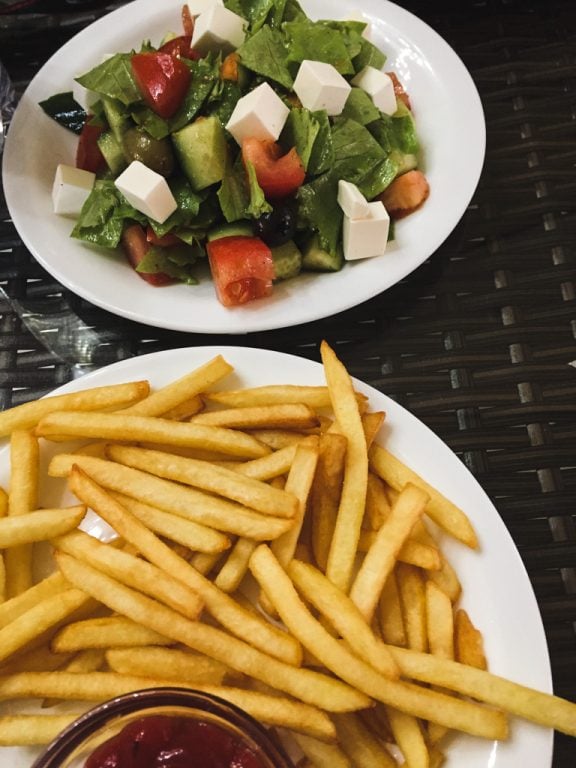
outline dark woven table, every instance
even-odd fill
[[[429,23],[454,47],[470,70],[480,92],[487,120],[487,157],[479,187],[462,221],[441,248],[417,271],[383,295],[338,316],[296,328],[237,337],[209,336],[157,330],[110,315],[63,289],[30,257],[9,221],[3,197],[0,204],[0,405],[4,408],[41,395],[84,372],[130,356],[181,346],[224,343],[282,350],[317,360],[322,337],[332,343],[353,374],[398,400],[443,438],[459,455],[492,498],[517,545],[532,582],[541,611],[550,650],[556,693],[576,701],[576,368],[576,286],[576,7],[573,0],[542,2],[514,0],[437,0],[432,4],[416,1],[400,3]],[[59,13],[57,2],[40,4],[45,13],[0,19],[0,55],[20,94],[41,64],[76,31],[119,3],[71,2]],[[556,736],[553,768],[575,768],[576,740]]]

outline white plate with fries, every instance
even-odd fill
[[[433,254],[453,230],[467,208],[480,177],[485,151],[485,125],[482,107],[474,82],[457,54],[435,31],[405,9],[385,0],[363,0],[333,3],[328,0],[303,0],[302,5],[311,18],[349,18],[361,11],[371,26],[372,41],[387,54],[387,67],[394,69],[410,94],[422,147],[422,169],[430,182],[431,194],[424,207],[396,224],[396,238],[382,257],[352,261],[338,273],[303,273],[293,280],[278,283],[270,297],[229,309],[218,302],[207,269],[198,286],[174,285],[154,288],[138,277],[120,253],[94,249],[70,237],[72,221],[53,213],[51,190],[57,163],[74,164],[77,137],[45,116],[37,103],[57,93],[71,90],[73,78],[95,66],[106,54],[138,48],[146,38],[157,44],[169,30],[179,31],[181,1],[136,0],[98,20],[69,41],[37,73],[20,101],[7,136],[3,162],[3,182],[10,215],[25,244],[43,267],[66,287],[97,306],[140,323],[187,332],[239,334],[296,325],[332,315],[358,305],[396,284]]]
[[[374,441],[397,458],[397,467],[408,467],[433,489],[427,488],[450,518],[456,520],[454,529],[463,539],[477,537],[477,550],[456,541],[432,524],[430,529],[444,557],[451,563],[463,590],[457,606],[464,609],[481,633],[490,672],[546,693],[551,691],[551,674],[545,638],[536,600],[515,545],[490,500],[455,454],[422,423],[389,398],[356,379],[353,386],[369,411],[386,415]],[[272,385],[294,385],[298,387],[326,387],[327,371],[342,368],[326,344],[323,348],[325,367],[302,358],[259,349],[228,347],[200,347],[166,351],[134,358],[110,366],[63,386],[53,394],[85,397],[85,402],[66,402],[66,408],[85,408],[78,418],[82,426],[74,434],[87,436],[95,422],[88,410],[98,408],[95,418],[102,425],[113,425],[112,390],[101,389],[98,402],[88,390],[148,379],[153,392],[193,371],[211,369],[214,359],[220,356],[230,365],[221,367],[217,376],[208,379],[209,391],[237,390]],[[553,730],[510,716],[510,736],[505,742],[456,734],[443,747],[447,768],[545,768],[551,764]],[[77,504],[60,479],[45,478],[48,457],[71,449],[68,444],[40,439],[41,507]],[[38,748],[19,746],[0,747],[0,763],[15,768],[29,768]],[[57,414],[43,417],[39,431],[54,438],[76,428]],[[43,415],[36,411],[27,422],[10,421],[8,414],[0,415],[0,429],[6,434],[16,428],[30,428]],[[8,489],[10,478],[10,448],[7,444],[0,453],[0,484]],[[90,511],[81,527],[104,539],[108,528]],[[556,718],[555,697],[535,700],[532,708]],[[160,434],[122,432],[122,440],[162,442]],[[0,715],[25,711],[26,702],[4,701]],[[514,688],[508,701],[526,701],[525,690]],[[333,395],[341,392],[332,373],[327,378]],[[174,409],[177,402],[165,401],[161,413]],[[382,451],[377,447],[371,455],[376,467]],[[271,582],[271,594],[281,587],[282,578]],[[34,407],[46,410],[47,397]],[[501,686],[491,678],[490,686],[499,691]],[[202,403],[196,402],[188,412],[193,414]],[[218,410],[211,399],[207,412]],[[36,563],[45,574],[47,562]],[[569,708],[564,723],[575,716]],[[186,430],[189,425],[183,424],[172,432]],[[342,412],[340,426],[346,423],[347,416]],[[128,395],[138,401],[144,394]],[[2,609],[0,603],[0,634],[2,630]],[[41,688],[36,696],[48,696]],[[349,447],[354,440],[347,432]],[[205,452],[213,444],[203,443]],[[263,411],[256,406],[257,417]],[[466,511],[463,515],[453,505]]]

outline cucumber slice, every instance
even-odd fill
[[[271,248],[272,257],[274,262],[275,276],[276,281],[289,279],[298,275],[302,268],[302,254],[294,242],[290,240],[285,243]]]
[[[332,254],[322,248],[319,243],[318,236],[314,235],[304,248],[303,252],[302,269],[310,271],[333,272],[341,271],[344,261],[343,252],[339,246],[336,254]]]
[[[213,228],[207,234],[207,240],[211,241],[225,237],[240,236],[253,237],[254,235],[251,224],[247,221],[238,221],[230,223],[223,224]]]

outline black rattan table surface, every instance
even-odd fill
[[[479,186],[465,215],[450,237],[420,268],[386,293],[337,316],[297,327],[242,336],[212,336],[155,329],[108,314],[64,289],[31,258],[10,222],[4,199],[0,196],[0,408],[35,398],[87,371],[121,359],[163,349],[221,343],[282,350],[318,361],[320,339],[328,339],[353,374],[400,402],[439,435],[458,454],[493,500],[520,552],[537,597],[550,650],[555,692],[576,701],[576,172],[576,6],[572,0],[438,0],[399,2],[435,28],[464,60],[480,92],[487,124],[487,155]],[[75,32],[121,2],[60,1],[39,3],[36,14],[0,18],[0,54],[19,95],[45,60]],[[553,768],[575,768],[576,741],[556,735]]]

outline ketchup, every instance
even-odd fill
[[[190,718],[161,715],[155,715],[141,718],[129,724],[115,736],[100,745],[86,761],[85,768],[264,768],[264,764],[253,749],[240,737],[215,724]]]

